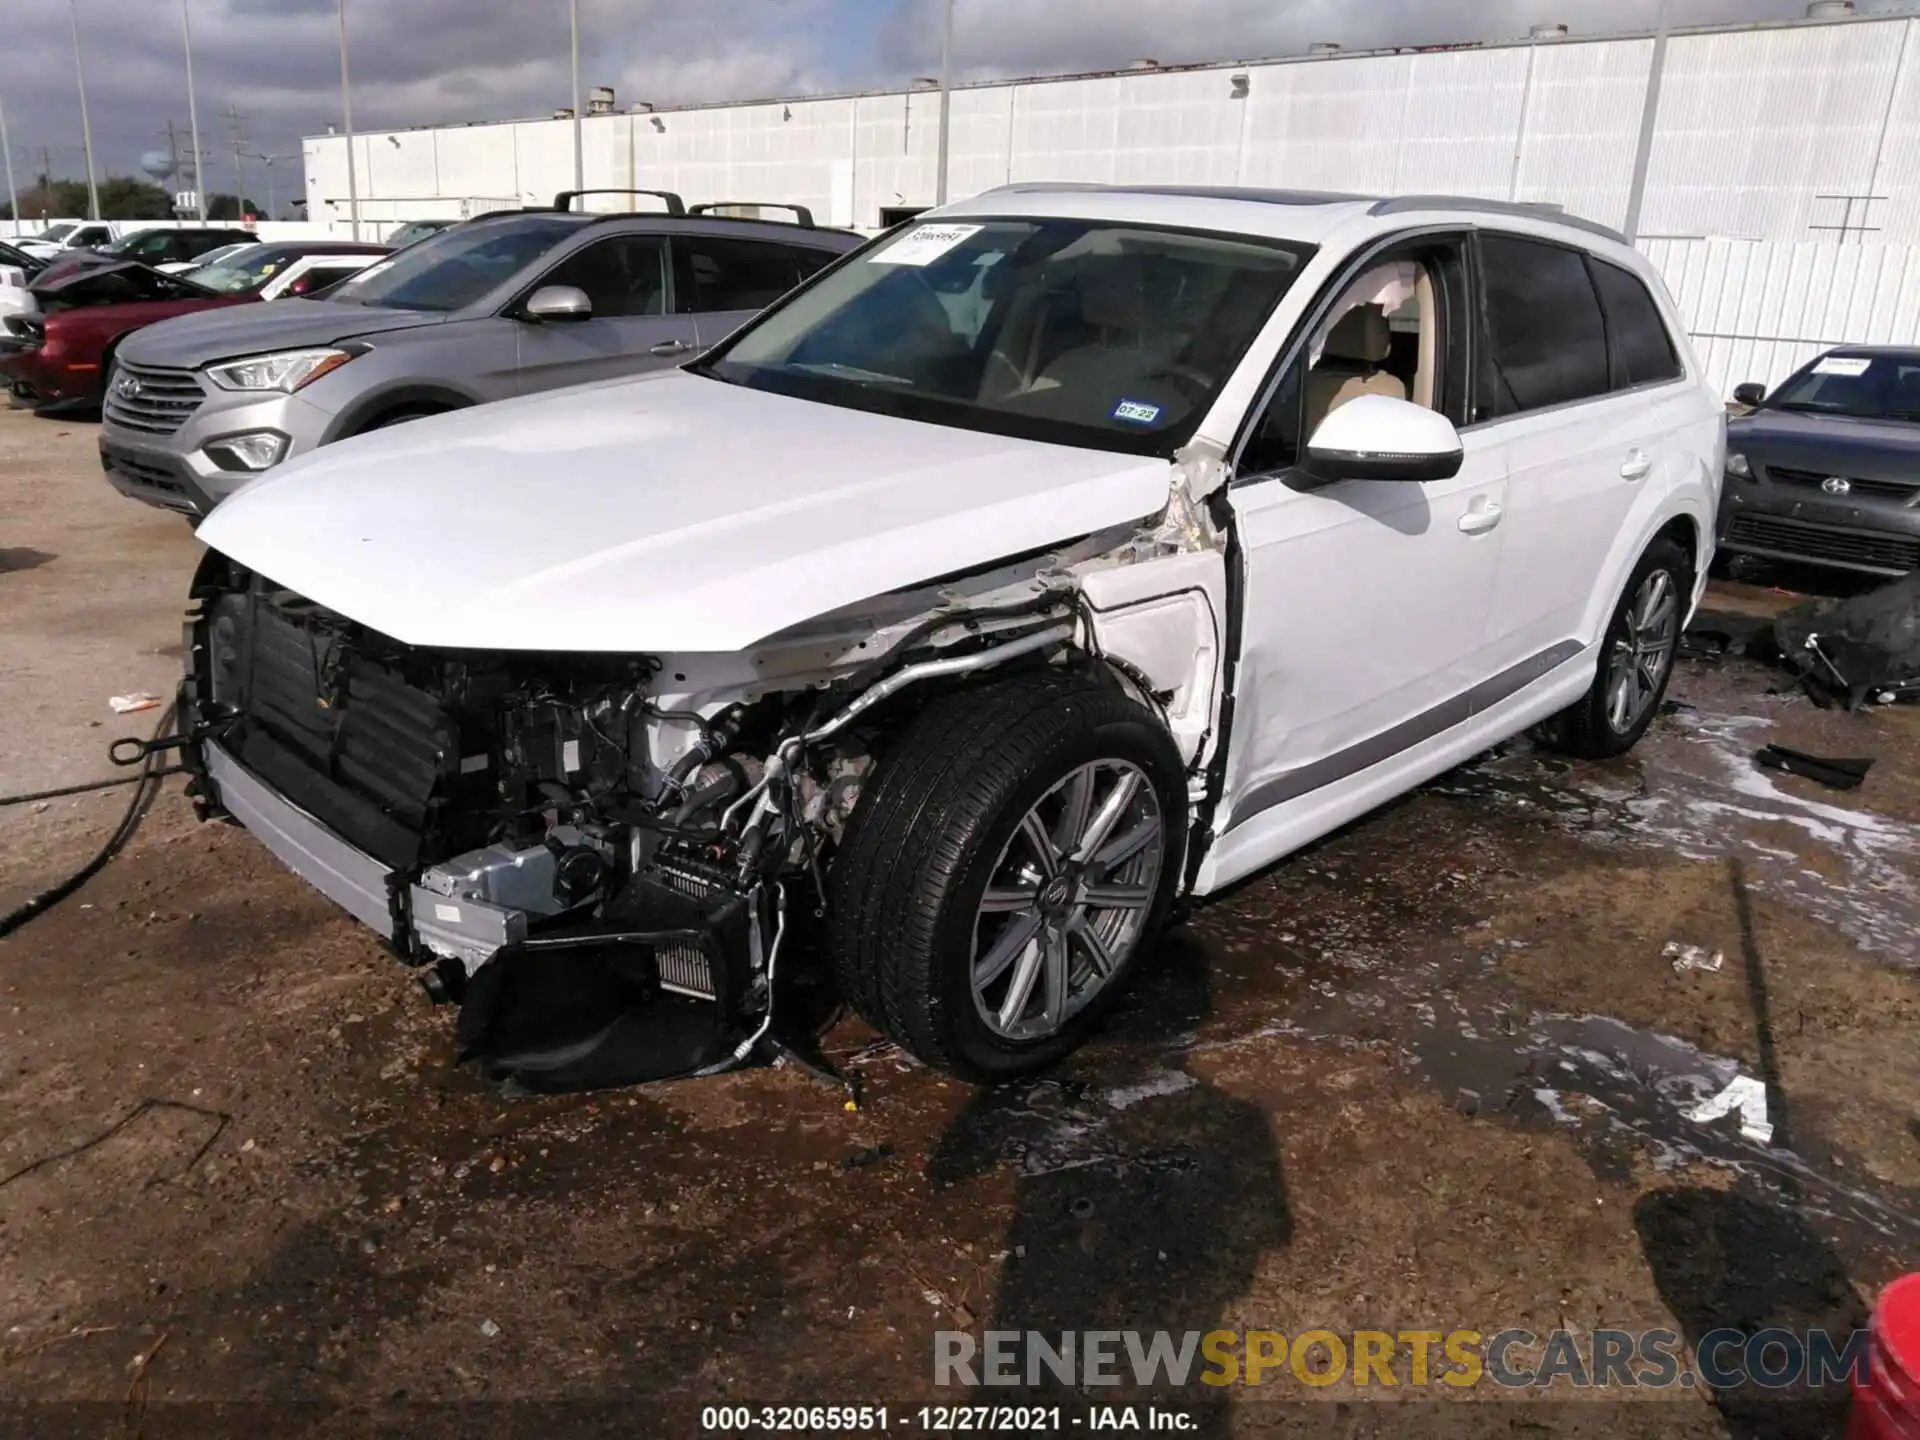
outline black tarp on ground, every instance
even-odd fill
[[[1920,699],[1920,576],[1919,572],[1874,591],[1847,599],[1816,601],[1782,614],[1774,623],[1774,637],[1784,661],[1799,672],[1808,692],[1819,704],[1837,703],[1850,710],[1879,698]]]

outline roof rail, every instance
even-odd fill
[[[1540,220],[1547,220],[1625,244],[1630,244],[1623,233],[1599,222],[1573,215],[1547,205],[1477,199],[1468,197],[1436,195],[1408,195],[1382,200],[1372,206],[1369,213],[1376,217],[1418,211],[1453,211],[1491,213]]]
[[[468,223],[474,221],[530,213],[525,207],[507,207],[482,212],[469,216],[463,221],[456,221],[455,224]]]
[[[686,213],[693,216],[708,216],[717,211],[750,206],[761,209],[773,209],[791,212],[795,217],[794,223],[806,228],[815,228],[813,212],[807,206],[770,202],[726,202],[705,202],[693,205]],[[747,218],[751,217],[719,216],[715,218]]]
[[[661,190],[612,188],[608,189],[588,189],[563,191],[556,194],[552,207],[554,211],[567,212],[572,210],[573,202],[582,196],[603,194],[646,195],[661,199],[665,204],[667,215],[681,216],[687,213],[684,201],[677,193]]]
[[[1029,182],[1003,184],[984,193],[993,194],[1054,192],[1136,194],[1195,199],[1216,199],[1295,206],[1343,204],[1373,200],[1374,196],[1344,192],[1256,187],[1156,185],[1114,185],[1092,182]]]

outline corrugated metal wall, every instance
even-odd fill
[[[960,196],[1019,180],[1266,185],[1389,193],[1425,191],[1550,203],[1614,226],[1624,225],[1655,46],[1644,37],[1362,56],[1016,82],[955,92],[949,192]],[[1912,291],[1888,279],[1879,247],[1920,245],[1920,19],[1891,18],[1683,33],[1669,43],[1640,230],[1693,317],[1716,372],[1764,380],[1811,344],[1872,338],[1859,324],[1915,324]],[[929,205],[936,190],[938,94],[920,91],[592,117],[583,123],[587,185],[674,189],[690,201],[763,200],[807,204],[826,223],[873,227],[889,209]],[[491,207],[502,197],[541,203],[573,182],[571,122],[533,121],[355,137],[364,215],[401,218]],[[314,219],[346,220],[345,141],[326,136],[306,142],[308,196]],[[1879,300],[1909,305],[1900,321],[1866,319]]]
[[[1920,344],[1920,245],[1652,240],[1642,246],[1660,270],[1680,308],[1709,377],[1724,395],[1745,380],[1776,384],[1825,349],[1844,344]]]

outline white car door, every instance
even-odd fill
[[[1240,549],[1241,633],[1225,785],[1216,822],[1215,883],[1227,883],[1329,827],[1310,818],[1346,783],[1417,748],[1469,718],[1496,676],[1486,649],[1487,617],[1498,580],[1508,476],[1503,449],[1484,435],[1464,434],[1460,471],[1450,479],[1417,482],[1358,479],[1316,485],[1297,467],[1300,435],[1309,435],[1331,390],[1405,397],[1456,419],[1465,419],[1467,338],[1473,325],[1464,238],[1431,236],[1385,255],[1316,320],[1317,339],[1292,361],[1244,451],[1230,499]],[[1371,295],[1392,319],[1387,345],[1379,344],[1378,325],[1354,325],[1342,312]],[[1402,282],[1382,292],[1380,278],[1397,264],[1412,275],[1413,300]]]
[[[1480,423],[1469,430],[1502,453],[1511,476],[1502,569],[1492,608],[1490,645],[1508,662],[1589,643],[1612,609],[1616,550],[1640,531],[1630,520],[1636,508],[1657,509],[1672,478],[1661,471],[1673,448],[1662,441],[1674,424],[1661,392],[1681,381],[1684,372],[1653,301],[1637,277],[1575,249],[1530,237],[1485,232],[1480,238],[1488,331]],[[1684,404],[1689,397],[1682,384],[1675,392]]]

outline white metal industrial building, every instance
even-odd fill
[[[1663,47],[1649,34],[1582,40],[1546,30],[1523,43],[1171,67],[969,86],[953,92],[949,192],[957,196],[1023,180],[1271,186],[1381,193],[1444,192],[1548,204],[1635,232],[1678,294],[1717,383],[1780,378],[1822,343],[1920,340],[1920,17],[1858,16],[1829,0],[1802,22],[1675,32]],[[935,198],[939,94],[916,90],[658,110],[601,103],[582,123],[586,185],[671,189],[694,201],[775,201],[809,205],[823,223],[875,228]],[[547,200],[573,182],[573,124],[564,118],[360,134],[354,138],[360,218],[375,225]],[[310,216],[349,223],[346,140],[328,136],[304,143]],[[1645,154],[1635,226],[1636,169]]]

